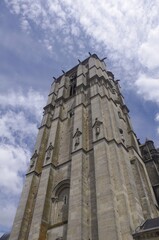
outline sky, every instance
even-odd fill
[[[83,60],[89,56],[88,52],[95,53],[101,58],[108,57],[105,61],[108,70],[112,71],[115,75],[115,79],[120,79],[121,88],[127,105],[130,111],[130,115],[135,132],[142,143],[144,142],[146,138],[154,140],[156,146],[159,147],[159,39],[159,0],[124,0],[84,0],[0,0],[0,7],[1,10],[0,15],[0,236],[5,232],[10,231],[12,225],[24,180],[25,175],[35,143],[39,125],[42,117],[43,108],[46,104],[48,92],[53,79],[52,77],[57,77],[62,74],[61,70],[67,71],[78,63],[78,59]]]

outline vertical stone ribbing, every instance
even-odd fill
[[[30,227],[34,210],[35,202],[39,184],[40,179],[40,175],[39,175],[41,171],[44,157],[45,153],[44,150],[46,147],[49,132],[47,126],[43,125],[39,130],[39,131],[36,143],[34,149],[36,149],[38,153],[38,155],[37,159],[32,168],[29,165],[29,168],[25,183],[21,197],[21,198],[17,211],[12,230],[10,237],[11,240],[24,240],[28,239],[28,235],[30,230]],[[48,113],[46,118],[46,116],[45,115],[42,121],[43,123],[45,118],[46,120],[50,117]]]
[[[85,160],[82,151],[78,151],[80,152],[77,152],[72,155],[71,174],[70,194],[69,211],[68,228],[67,239],[74,240],[74,239],[78,240],[87,239],[86,236],[82,236],[87,234],[85,234],[85,229],[84,225],[85,225],[83,217],[83,210],[84,206],[83,197],[83,180],[84,182],[82,170],[83,168],[83,163]]]
[[[55,240],[59,239],[68,240],[133,240],[132,233],[146,218],[157,216],[149,181],[141,160],[137,139],[130,122],[128,111],[118,85],[118,81],[114,81],[114,75],[106,69],[104,62],[99,60],[96,55],[92,55],[77,66],[64,74],[53,83],[48,98],[47,104],[44,108],[44,116],[39,131],[34,151],[35,155],[30,165],[23,190],[22,195],[10,238],[10,240]]]
[[[72,149],[71,172],[70,196],[69,209],[68,228],[67,239],[74,240],[74,239],[79,240],[88,240],[88,229],[87,214],[88,216],[87,209],[87,181],[87,175],[86,171],[87,161],[86,155],[84,152],[87,146],[86,141],[87,137],[86,124],[86,110],[84,105],[83,96],[83,91],[78,91],[76,98],[76,103],[74,117],[73,136]],[[76,136],[76,134],[79,130],[79,136]],[[78,137],[78,142],[77,140]]]
[[[47,231],[49,224],[49,212],[51,208],[51,197],[53,185],[53,181],[54,171],[51,165],[47,165],[52,162],[57,165],[57,161],[59,152],[59,147],[57,146],[60,140],[59,130],[61,122],[60,118],[62,110],[62,106],[58,106],[54,111],[54,113],[52,117],[52,122],[51,127],[49,133],[49,137],[47,143],[47,148],[45,145],[45,151],[43,156],[43,160],[44,164],[41,176],[38,190],[36,203],[33,217],[29,236],[28,240],[41,240],[46,238]],[[52,157],[47,162],[45,155],[46,154],[46,150],[50,143],[51,143],[53,147],[52,151],[53,151]]]
[[[26,178],[26,181],[24,186],[19,204],[17,211],[16,216],[14,220],[13,228],[10,237],[10,239],[15,240],[25,240],[27,239],[30,227],[31,218],[32,218],[34,204],[36,197],[38,186],[39,181],[39,177],[33,174],[32,174]]]
[[[49,220],[49,215],[47,211],[47,207],[48,209],[50,204],[51,198],[51,191],[50,182],[52,182],[53,178],[53,171],[50,167],[50,166],[43,169],[42,173],[38,190],[38,192],[35,206],[33,218],[32,222],[28,239],[31,240],[41,240],[46,238],[46,233],[48,228]]]

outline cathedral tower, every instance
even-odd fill
[[[120,240],[147,239],[159,239],[156,231],[153,232],[153,238],[148,228],[142,229],[143,223],[148,219],[154,218],[154,221],[158,220],[157,205],[140,151],[136,137],[131,125],[127,107],[124,102],[124,99],[120,91],[119,83],[111,72],[107,71],[104,61],[99,59],[97,55],[93,54],[78,65],[65,73],[53,82],[48,98],[47,104],[44,108],[44,114],[37,138],[34,151],[31,159],[24,186],[11,233],[10,240]],[[144,235],[146,231],[150,235]]]
[[[151,184],[155,194],[156,199],[159,205],[159,150],[155,148],[154,143],[152,140],[148,140],[148,138],[145,143],[146,144],[140,145],[141,153],[143,157],[143,160],[145,164],[150,180]]]

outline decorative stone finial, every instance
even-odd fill
[[[101,59],[101,61],[105,61],[103,60],[107,59],[107,57],[103,57],[105,58]]]

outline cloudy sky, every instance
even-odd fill
[[[138,137],[143,143],[146,137],[154,140],[156,145],[159,146],[159,48],[159,0],[124,0],[83,0],[0,0],[0,94],[0,165],[0,235],[4,232],[9,231],[11,227],[15,213],[20,193],[23,185],[24,177],[35,142],[38,127],[42,114],[42,109],[46,102],[49,89],[53,76],[58,77],[61,73],[61,68],[66,71],[78,63],[77,59],[83,60],[88,56],[88,52],[95,53],[101,58],[106,57],[107,68],[115,74],[116,79],[121,79],[120,83],[122,91],[129,109],[135,131]]]

